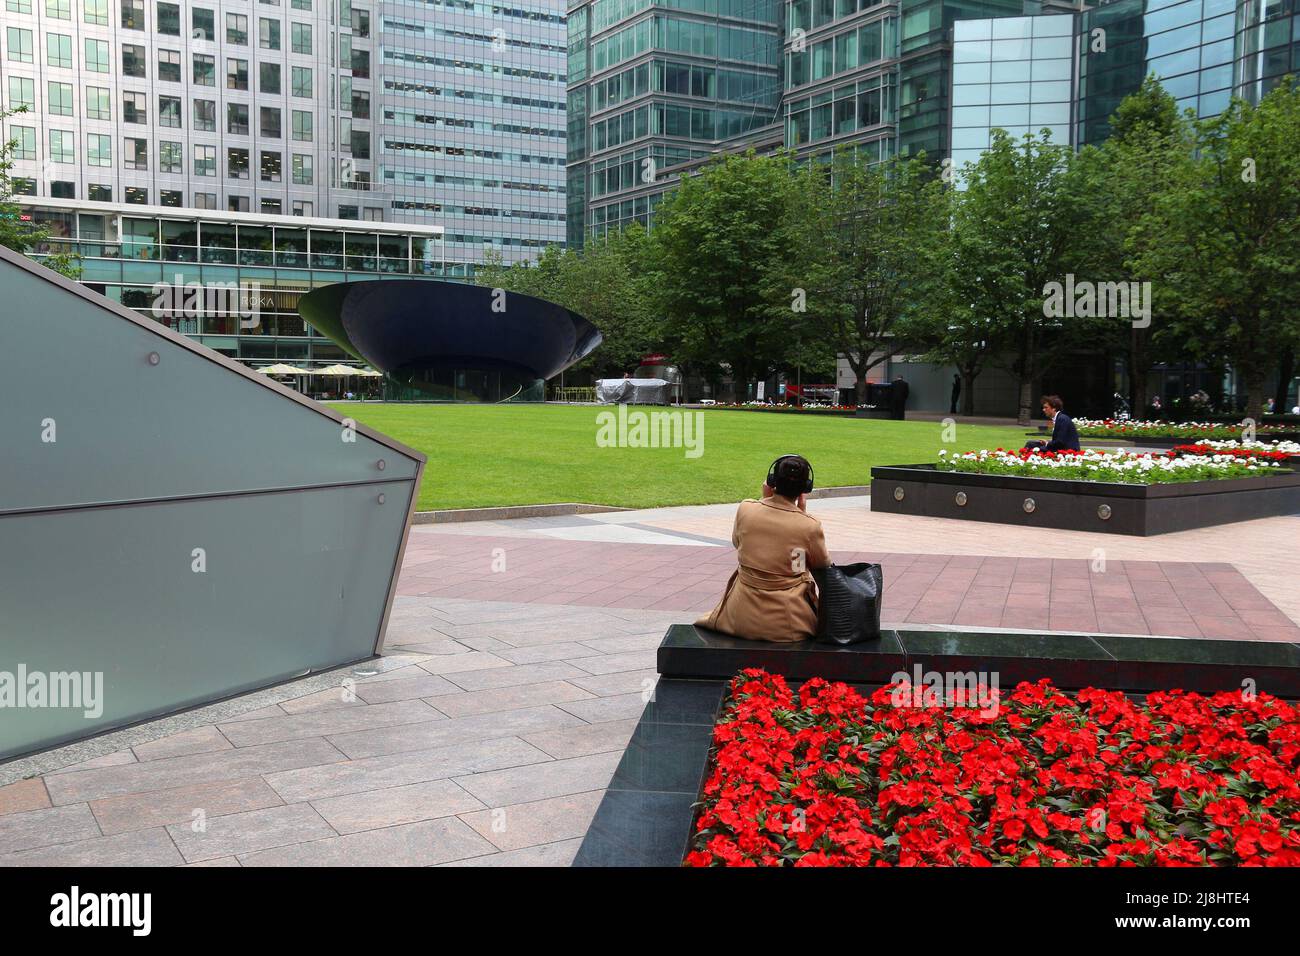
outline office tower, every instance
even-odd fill
[[[511,262],[564,239],[564,16],[558,0],[531,0],[510,6],[455,0],[0,0],[0,103],[17,111],[3,123],[3,138],[15,141],[11,177],[22,214],[52,234],[37,254],[66,251],[82,255],[83,283],[148,313],[159,281],[177,286],[231,282],[259,287],[262,310],[257,326],[223,309],[160,318],[230,355],[253,360],[338,361],[344,353],[305,327],[295,308],[301,292],[328,282],[393,274],[468,276],[491,250]]]

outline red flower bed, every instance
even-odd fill
[[[1203,444],[1176,445],[1169,454],[1178,453],[1191,455],[1231,457],[1237,459],[1255,458],[1269,461],[1286,462],[1290,456],[1282,452],[1255,449],[1231,448],[1225,448],[1217,449],[1212,446]]]
[[[1044,682],[1020,684],[1009,694],[965,706],[916,706],[906,685],[878,690],[866,699],[844,684],[812,679],[794,694],[781,677],[748,669],[732,680],[730,697],[714,732],[715,755],[686,866],[1093,865],[1107,866],[1300,865],[1300,708],[1265,694],[1248,700],[1240,692],[1206,696],[1178,691],[1152,693],[1141,705],[1116,692],[1088,689],[1069,695]]]

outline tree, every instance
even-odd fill
[[[773,274],[773,298],[788,316],[791,307],[806,309],[810,339],[827,343],[847,360],[855,375],[857,403],[864,404],[869,370],[918,342],[919,324],[932,294],[948,215],[944,186],[931,174],[922,157],[873,165],[857,162],[851,153],[843,150],[827,164],[807,163],[798,175],[781,242],[789,255]]]
[[[16,140],[0,142],[0,244],[17,252],[27,255],[49,239],[49,232],[21,219],[21,208],[13,199],[12,181],[9,172],[13,166],[13,154],[18,144]],[[44,256],[43,262],[45,266],[70,278],[79,278],[81,273],[78,257],[65,253],[51,253]],[[23,106],[9,111],[0,110],[0,124],[17,113],[27,112],[27,107]]]
[[[644,262],[647,241],[645,230],[636,223],[621,233],[611,233],[606,239],[591,239],[581,250],[548,246],[536,260],[505,266],[499,256],[492,256],[476,274],[478,284],[531,295],[563,306],[585,317],[602,332],[601,347],[575,367],[589,369],[598,374],[620,374],[635,366],[643,355],[659,346],[663,330],[652,309],[645,289]]]
[[[1280,356],[1300,342],[1296,305],[1300,298],[1300,157],[1295,148],[1300,139],[1300,90],[1289,76],[1254,105],[1236,98],[1223,115],[1196,123],[1197,160],[1187,164],[1159,195],[1153,212],[1142,220],[1141,230],[1146,242],[1137,258],[1143,272],[1164,276],[1157,301],[1167,313],[1168,334],[1182,340],[1193,355],[1208,361],[1227,360],[1245,385],[1245,414],[1258,419],[1264,405],[1266,380]]]
[[[649,237],[648,276],[659,311],[667,321],[666,343],[675,356],[706,371],[728,364],[738,389],[789,358],[793,340],[788,321],[776,318],[769,298],[774,271],[788,250],[783,246],[779,227],[788,211],[794,181],[787,156],[758,157],[751,151],[745,155],[730,155],[709,163],[696,175],[683,177],[657,209],[655,225]]]
[[[966,189],[955,192],[953,224],[956,300],[988,323],[993,355],[1005,351],[1013,357],[1009,367],[1019,380],[1019,422],[1028,425],[1034,406],[1034,385],[1076,342],[1096,330],[1095,319],[1063,319],[1043,314],[1048,282],[1061,282],[1070,274],[1084,271],[1095,259],[1096,234],[1100,228],[1098,196],[1100,169],[1095,150],[1086,149],[1077,154],[1067,145],[1052,144],[1049,134],[1029,134],[1017,141],[1000,129],[994,129],[990,148],[963,171]]]
[[[1178,110],[1175,100],[1152,74],[1147,76],[1139,90],[1124,99],[1111,117],[1111,135],[1102,148],[1106,169],[1107,228],[1100,233],[1102,269],[1109,278],[1152,282],[1153,295],[1160,294],[1164,305],[1172,305],[1161,289],[1163,274],[1141,271],[1151,243],[1165,241],[1143,226],[1156,211],[1156,204],[1172,182],[1184,182],[1189,164],[1193,162],[1194,144],[1191,126]],[[1177,340],[1166,333],[1169,327],[1162,318],[1160,322],[1113,327],[1108,339],[1125,354],[1129,380],[1130,408],[1140,417],[1151,403],[1146,377],[1157,356],[1181,354]]]

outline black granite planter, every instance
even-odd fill
[[[942,471],[930,464],[873,467],[871,505],[873,511],[1013,524],[1028,527],[1054,528],[1145,536],[1300,512],[1300,473],[1286,472],[1249,478],[1143,485],[1046,478],[988,475]]]
[[[1022,681],[1035,681],[1046,677],[1063,690],[1095,687],[1134,693],[1177,688],[1205,693],[1241,689],[1247,680],[1255,690],[1287,698],[1300,697],[1300,645],[1294,643],[1050,633],[898,630],[886,631],[880,641],[842,647],[811,642],[776,644],[743,640],[690,625],[671,626],[658,650],[657,666],[663,678],[730,678],[745,668],[758,667],[796,682],[816,677],[856,684],[883,685],[913,671],[996,674],[1000,688],[1007,689]]]
[[[1206,693],[1249,690],[1290,699],[1300,698],[1300,643],[1141,637],[958,631],[887,631],[880,641],[844,647],[814,643],[772,644],[738,639],[689,625],[672,625],[658,649],[659,684],[636,729],[574,861],[574,866],[680,866],[689,846],[696,809],[709,766],[713,727],[729,680],[745,668],[758,667],[783,676],[793,687],[815,676],[857,685],[863,690],[893,682],[901,671],[917,685],[926,673],[974,675],[1006,692],[1020,682],[1049,678],[1058,689],[1075,690],[1089,686],[1132,693],[1177,689]]]
[[[680,866],[686,852],[697,801],[704,782],[713,729],[726,686],[725,680],[665,678],[658,681],[653,699],[647,704],[572,865],[578,867],[633,866]]]

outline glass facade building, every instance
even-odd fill
[[[520,0],[510,5],[463,0],[0,0],[0,100],[6,109],[26,108],[4,122],[3,136],[16,142],[12,174],[17,192],[34,198],[285,216],[446,226],[448,273],[465,276],[490,248],[511,262],[564,239],[564,123],[565,21],[561,0]]]
[[[954,26],[951,132],[951,157],[956,170],[975,160],[990,145],[991,129],[1000,128],[1017,138],[1047,128],[1054,143],[1070,143],[1075,77],[1074,18],[1059,15],[958,21]]]
[[[202,212],[120,204],[81,204],[60,199],[24,203],[22,213],[51,234],[34,252],[36,258],[55,252],[81,256],[82,285],[231,357],[255,364],[352,363],[354,358],[305,323],[298,311],[298,300],[309,290],[334,283],[377,278],[438,277],[445,272],[441,228],[213,211]],[[252,310],[209,292],[221,288],[244,289],[256,296],[256,320],[240,314]],[[164,294],[185,308],[155,309]],[[196,285],[205,289],[202,301],[192,299]]]
[[[649,224],[655,205],[671,182],[673,168],[707,157],[730,143],[747,142],[764,130],[775,130],[781,98],[781,6],[778,0],[591,0],[570,5],[568,25],[568,242],[579,246],[586,235],[619,228],[633,221]]]
[[[1122,100],[1139,88],[1146,75],[1154,74],[1182,109],[1206,119],[1227,110],[1233,95],[1254,103],[1287,74],[1300,72],[1300,15],[1295,0],[1114,0],[1075,14],[958,21],[954,26],[951,129],[955,165],[977,159],[992,128],[1000,127],[1017,136],[1049,127],[1055,140],[1077,146],[1101,143],[1110,133],[1109,119]]]

